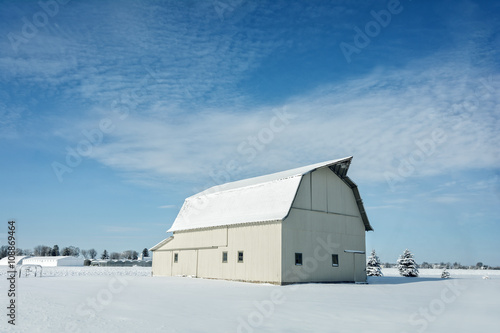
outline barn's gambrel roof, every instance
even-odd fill
[[[287,217],[289,213],[303,176],[319,168],[328,167],[334,172],[352,189],[366,230],[373,230],[366,215],[356,184],[347,177],[347,171],[353,156],[344,158],[328,161],[259,177],[251,178],[215,186],[194,195],[186,199],[177,217],[168,232],[216,227],[228,225],[277,221],[281,221]]]

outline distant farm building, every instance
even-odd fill
[[[356,185],[347,175],[352,156],[268,175],[229,183],[213,187],[186,199],[169,232],[174,234],[150,249],[153,253],[153,276],[187,276],[255,282],[265,282],[279,285],[304,282],[366,282],[365,261],[365,231],[372,230]]]
[[[16,265],[22,265],[24,259],[28,258],[28,256],[15,256],[14,261]],[[5,257],[1,259],[0,260],[0,267],[5,267],[9,265],[9,257]]]
[[[45,267],[68,266],[83,266],[84,259],[78,258],[71,256],[42,256],[38,257],[33,257],[27,258],[23,260],[23,264],[39,265]]]

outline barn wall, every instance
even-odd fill
[[[173,240],[153,252],[153,275],[158,276],[164,275],[168,276],[187,275],[208,278],[260,282],[280,283],[281,243],[281,222],[239,225],[194,231],[175,232]],[[243,251],[244,255],[243,263],[238,262],[238,251]],[[227,264],[222,262],[222,254],[225,250],[228,254]],[[173,262],[174,253],[178,253],[178,263]],[[211,239],[214,243],[206,242]]]
[[[171,276],[172,260],[172,251],[152,251],[152,255],[153,259],[152,264],[152,270],[153,276]]]
[[[283,241],[282,252],[282,283],[305,282],[366,281],[365,268],[365,255],[347,253],[343,250],[356,250],[365,251],[365,228],[359,213],[352,190],[335,174],[329,168],[322,168],[310,173],[310,179],[302,182],[289,215],[282,224]],[[295,253],[302,253],[303,266],[295,265]],[[332,267],[332,254],[338,254],[339,262],[339,267]],[[306,209],[303,204],[311,201],[310,209]],[[355,266],[356,276],[354,270]]]
[[[226,246],[227,242],[227,227],[223,227],[219,228],[215,228],[202,230],[182,231],[176,231],[173,239],[161,247],[159,250],[176,249],[191,249],[196,248],[209,247]]]

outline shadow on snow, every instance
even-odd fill
[[[440,281],[444,280],[439,277],[415,277],[390,276],[386,277],[368,277],[368,281],[367,279],[368,284],[403,284],[423,282],[436,281]]]

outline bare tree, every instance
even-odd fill
[[[80,254],[80,249],[78,247],[70,246],[71,254],[71,256],[78,257]]]
[[[116,252],[113,252],[111,253],[109,258],[113,260],[121,259],[120,258],[120,254]]]
[[[40,245],[36,246],[34,248],[34,255],[37,256],[41,256],[42,248],[42,246]]]
[[[120,259],[130,259],[131,257],[131,251],[129,250],[125,250],[127,251],[123,251],[120,255]]]
[[[85,259],[89,259],[89,255],[87,250],[84,249],[83,248],[80,252]]]
[[[52,252],[52,248],[48,246],[43,245],[39,245],[34,248],[34,255],[37,256],[51,256]]]
[[[91,259],[95,259],[97,255],[97,254],[96,250],[92,248],[93,249],[89,249],[88,252],[88,254]]]

